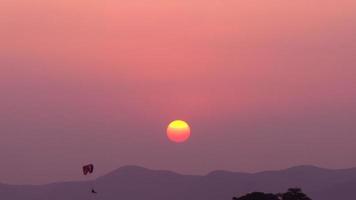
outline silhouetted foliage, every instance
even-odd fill
[[[310,198],[305,194],[304,194],[300,188],[291,188],[285,193],[283,193],[278,196],[280,196],[282,200],[311,200],[311,198]]]
[[[250,193],[240,197],[233,197],[233,200],[313,200],[307,196],[308,195],[304,194],[300,188],[289,188],[287,192],[283,193],[275,194],[268,193],[256,192]]]
[[[258,192],[253,192],[238,198],[234,197],[233,200],[279,200],[278,196],[274,194]]]

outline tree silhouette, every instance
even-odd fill
[[[277,196],[280,196],[282,200],[311,200],[311,198],[310,198],[305,194],[304,194],[300,188],[291,188],[285,193],[280,194]]]
[[[275,194],[268,193],[256,192],[250,193],[240,197],[234,197],[231,199],[236,200],[313,200],[310,198],[305,194],[304,194],[300,188],[289,188],[287,192],[283,193]]]
[[[274,194],[258,192],[252,192],[254,193],[250,193],[238,198],[234,197],[233,196],[233,200],[279,200],[278,196]]]

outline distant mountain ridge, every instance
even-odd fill
[[[315,200],[331,200],[354,199],[356,187],[356,168],[344,169],[337,170],[331,169],[326,169],[313,166],[298,166],[282,170],[266,171],[254,173],[246,173],[217,170],[204,175],[184,175],[165,170],[152,170],[137,166],[124,166],[92,181],[80,182],[66,182],[35,186],[23,185],[21,186],[0,184],[0,199],[11,200],[85,200],[89,199],[112,200],[120,199],[131,200],[140,200],[144,199],[151,200],[230,200],[232,196],[238,196],[250,192],[256,191],[277,193],[285,191],[290,187],[300,187],[310,196]],[[98,193],[94,195],[89,192],[93,186]]]

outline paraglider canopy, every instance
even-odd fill
[[[82,170],[83,168],[83,174],[85,175],[93,173],[94,169],[94,165],[93,164],[90,164],[83,166]]]

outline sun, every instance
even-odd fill
[[[189,139],[191,132],[190,125],[189,127],[188,123],[182,120],[175,120],[168,125],[167,131],[167,135],[170,140],[174,142],[179,143],[184,142]]]

